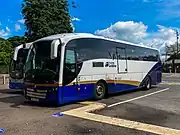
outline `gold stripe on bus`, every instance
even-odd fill
[[[141,85],[140,84],[140,82],[139,81],[125,80],[118,80],[114,82],[117,82],[115,83],[122,84],[127,84],[137,86]]]
[[[32,92],[27,91],[28,94],[33,94],[34,95],[46,97],[46,94],[42,93],[38,93]]]
[[[104,80],[108,83],[114,83],[118,84],[116,83],[121,84],[126,84],[138,86],[140,85],[140,82],[139,81],[127,80]],[[94,80],[90,81],[81,81],[77,83],[78,82],[74,82],[66,85],[67,86],[71,86],[75,84],[96,84],[97,82],[97,80]],[[32,86],[36,85],[37,86],[43,86],[47,87],[50,86],[48,87],[53,86],[64,86],[61,84],[32,84]]]
[[[81,81],[83,82],[79,82],[79,84],[93,84],[97,81]]]
[[[140,85],[140,82],[139,81],[127,80],[104,80],[108,83],[112,83],[121,84],[126,84],[138,86]],[[97,82],[97,80],[93,80],[95,81],[82,81],[77,84],[96,84]]]
[[[107,83],[115,83],[115,80],[106,80]]]

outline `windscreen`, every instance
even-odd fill
[[[58,57],[55,59],[51,59],[50,55],[51,53],[51,45],[52,41],[43,41],[35,43],[34,42],[33,46],[30,51],[27,59],[25,68],[26,80],[33,81],[35,81],[35,83],[42,83],[46,82],[53,83],[53,82],[58,80],[59,62],[59,57]]]
[[[16,61],[13,59],[13,55],[12,55],[10,67],[10,76],[15,79],[21,79],[23,78],[22,74],[23,75],[24,64],[25,64],[28,53],[28,49],[21,48],[18,52],[17,56],[17,60]]]

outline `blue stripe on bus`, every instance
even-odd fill
[[[57,91],[49,92],[46,93],[46,97],[44,98],[38,98],[39,100],[39,102],[44,102],[51,103],[62,104],[69,103],[77,101],[81,101],[91,99],[94,97],[94,92],[95,84],[82,84],[78,86],[74,85],[75,86],[59,86],[57,89]],[[131,90],[138,88],[139,87],[127,84],[117,84],[109,83],[108,86],[108,92],[111,93],[121,92]],[[34,96],[28,97],[26,98],[30,100],[32,99],[30,98],[37,98],[35,93]]]
[[[81,85],[77,87],[75,86],[63,86],[58,88],[59,94],[58,93],[59,99],[58,103],[61,104],[68,103],[76,101],[81,101],[90,99],[94,97],[94,94],[95,84],[81,84]],[[136,86],[127,84],[116,84],[116,85],[112,83],[111,83],[109,84],[108,85],[108,92],[111,93],[115,93],[120,92],[133,90],[139,87]]]

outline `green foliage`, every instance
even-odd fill
[[[67,0],[24,0],[23,4],[22,5],[22,14],[24,15],[25,23],[27,30],[27,31],[25,34],[25,36],[27,36],[29,42],[36,40],[43,37],[55,34],[64,33],[69,33],[73,31],[71,24],[71,21],[68,9],[68,5]]]
[[[3,74],[7,74],[9,71],[9,65],[0,65],[0,73]]]
[[[26,38],[23,36],[16,36],[8,38],[8,41],[12,43],[11,44],[13,45],[13,48],[26,42]]]
[[[8,41],[4,39],[0,39],[0,65],[8,65],[10,61],[10,59],[11,53],[13,49],[12,50],[12,46],[11,42]]]

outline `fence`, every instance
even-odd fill
[[[9,80],[9,66],[7,65],[0,65],[0,85],[8,84]]]
[[[0,85],[8,84],[9,80],[9,75],[7,74],[0,74]]]

